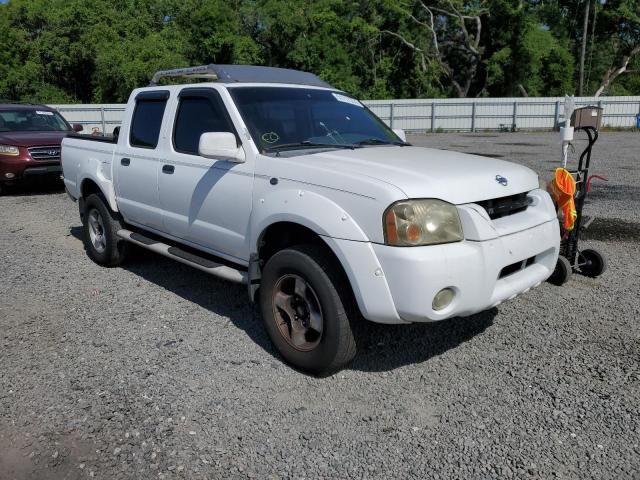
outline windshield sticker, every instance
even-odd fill
[[[36,111],[36,114],[40,115],[44,115],[53,116],[54,114],[53,112],[47,111]]]
[[[271,144],[276,143],[280,138],[278,134],[274,132],[267,132],[269,133],[264,133],[261,137],[264,142]]]
[[[333,93],[333,95],[338,101],[351,104],[352,105],[359,106],[357,107],[363,108],[363,106],[359,101],[355,99],[341,94],[335,93]]]

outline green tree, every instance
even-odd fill
[[[44,102],[125,102],[132,89],[146,84],[156,70],[208,63],[248,63],[300,69],[314,72],[332,84],[363,98],[399,98],[465,96],[559,95],[575,91],[583,30],[584,0],[310,0],[304,3],[297,0],[122,0],[88,3],[83,0],[10,0],[0,8],[0,98]],[[640,91],[640,3],[636,0],[588,0],[591,4],[586,67],[587,92],[593,93],[628,94]]]

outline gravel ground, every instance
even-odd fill
[[[383,326],[368,324],[363,346],[352,367],[324,380],[305,376],[284,365],[270,345],[255,308],[247,302],[244,287],[227,284],[143,250],[124,268],[104,269],[92,263],[82,251],[77,207],[62,192],[30,189],[0,197],[0,479],[151,478],[598,478],[640,478],[639,298],[640,256],[640,170],[637,163],[640,134],[604,133],[595,150],[593,172],[608,176],[609,182],[595,184],[586,210],[598,217],[585,243],[602,249],[609,261],[609,270],[597,280],[577,276],[562,289],[546,284],[493,310],[471,317],[431,325]],[[410,138],[414,143],[508,158],[524,163],[549,176],[558,156],[557,134],[441,134]]]

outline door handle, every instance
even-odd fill
[[[163,173],[168,174],[173,174],[175,169],[176,168],[172,165],[163,165],[162,170]]]
[[[130,164],[130,159],[128,158],[122,158],[120,162],[122,166],[129,166]]]

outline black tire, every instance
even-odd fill
[[[564,284],[571,278],[572,272],[572,267],[568,259],[563,256],[559,256],[556,266],[553,273],[549,278],[548,281],[553,284],[559,286]]]
[[[119,265],[125,260],[129,249],[128,243],[117,236],[117,232],[124,227],[120,217],[116,213],[112,212],[102,194],[96,193],[88,196],[84,202],[84,213],[82,217],[83,225],[83,240],[86,252],[91,259],[98,264],[103,266],[112,267]],[[92,238],[92,231],[95,219],[94,214],[100,219],[100,227],[103,243],[95,242],[95,231],[93,232],[94,238]],[[103,248],[98,247],[103,244]]]
[[[356,320],[357,312],[350,287],[344,273],[333,256],[323,247],[316,245],[301,245],[287,248],[276,253],[268,261],[263,270],[260,291],[260,305],[265,327],[275,347],[285,360],[298,369],[318,375],[327,375],[345,367],[356,355],[356,344],[351,322]],[[317,301],[322,321],[321,335],[311,327],[305,331],[304,338],[307,342],[303,345],[294,346],[292,321],[285,310],[277,307],[276,292],[282,293],[287,281],[295,282],[296,293],[290,295],[292,303],[301,298],[297,293],[298,279],[302,279],[310,289],[307,296],[312,300],[307,303],[307,311],[313,309],[309,305]],[[300,312],[295,307],[292,312]],[[289,339],[286,332],[291,332]]]
[[[597,277],[606,271],[608,265],[606,259],[598,250],[592,249],[585,249],[578,254],[581,261],[580,272],[584,275],[590,277]]]

